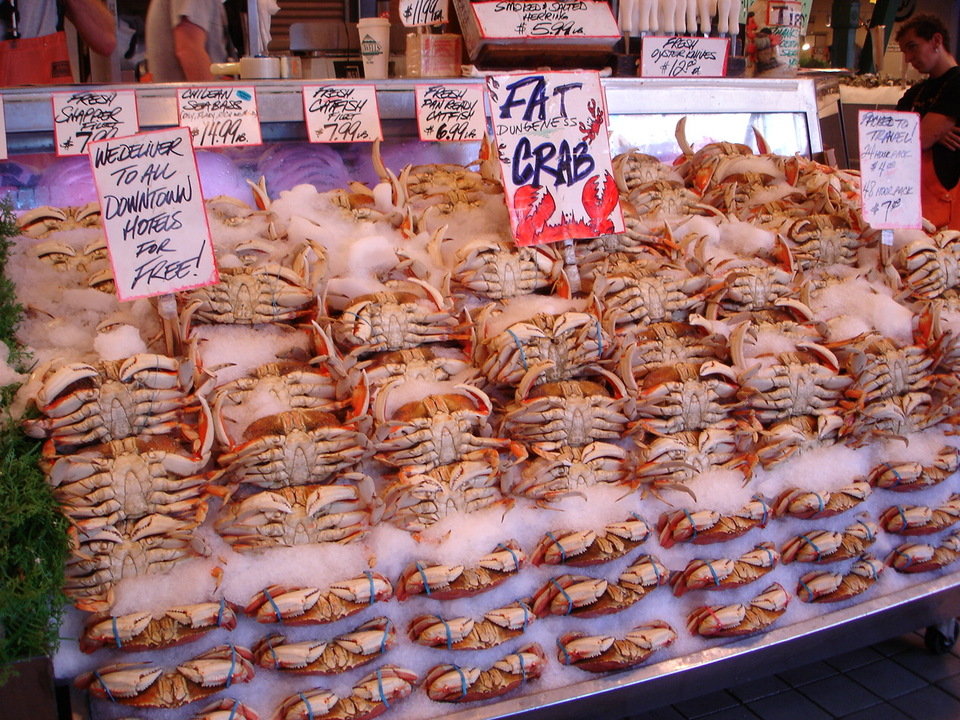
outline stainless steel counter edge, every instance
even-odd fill
[[[755,79],[751,78],[679,79],[603,78],[609,114],[672,114],[803,112],[807,117],[812,151],[821,150],[815,87],[813,79]],[[118,84],[109,85],[57,86],[1,89],[10,153],[52,151],[53,116],[51,94],[57,92],[135,90],[141,128],[148,129],[176,126],[177,119],[176,84]],[[261,124],[302,124],[304,120],[302,93],[304,87],[331,83],[323,80],[260,80],[229,83],[256,88]],[[418,85],[462,83],[483,84],[483,78],[445,78],[441,79],[396,79],[375,81],[380,115],[383,120],[415,119],[413,88]],[[191,84],[197,86],[223,87],[225,82]],[[272,133],[270,139],[286,139],[283,134]],[[17,134],[24,134],[23,142],[17,143]]]
[[[960,612],[960,572],[954,572],[896,592],[874,598],[804,621],[773,629],[763,634],[713,646],[698,652],[646,665],[633,671],[597,676],[571,685],[455,712],[443,712],[444,720],[490,720],[494,718],[544,718],[621,717],[677,702],[835,655],[845,647],[851,650],[954,617]],[[555,658],[555,648],[544,649]]]

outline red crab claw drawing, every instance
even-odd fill
[[[539,241],[538,237],[547,225],[548,220],[553,214],[556,208],[556,203],[548,189],[541,186],[526,185],[518,187],[514,195],[514,212],[517,219],[516,228],[517,241],[519,245],[530,244]]]
[[[619,202],[619,192],[613,177],[609,172],[604,171],[603,176],[597,175],[590,178],[586,181],[582,194],[582,202],[590,220],[591,229],[599,234],[609,233],[613,231],[614,224],[609,216],[617,206]]]

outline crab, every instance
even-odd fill
[[[650,324],[622,339],[622,350],[619,368],[623,377],[632,376],[638,383],[652,371],[662,366],[688,363],[701,364],[709,360],[721,360],[728,355],[726,339],[721,335],[710,332],[703,327],[686,322],[673,321]]]
[[[84,445],[122,439],[136,435],[152,435],[169,433],[184,427],[184,414],[200,407],[198,396],[193,394],[192,365],[169,356],[147,353],[140,353],[125,359],[92,363],[55,361],[35,370],[27,386],[37,386],[33,401],[44,417],[24,420],[22,424],[26,435],[39,438],[50,437],[55,450],[71,450]]]
[[[624,449],[611,443],[601,442],[591,442],[581,446],[562,445],[556,451],[548,451],[536,444],[533,449],[536,457],[522,465],[519,479],[510,490],[513,494],[523,496],[547,504],[577,492],[582,488],[602,483],[624,483],[629,479],[628,456]]]
[[[92,532],[127,519],[133,519],[156,513],[180,519],[192,519],[201,522],[206,512],[205,485],[207,478],[201,471],[209,461],[213,436],[206,422],[201,425],[202,438],[192,443],[173,434],[169,435],[131,437],[85,448],[70,455],[49,457],[42,459],[47,481],[64,512],[81,532]]]
[[[446,349],[439,351],[432,349],[429,345],[397,351],[378,353],[362,360],[352,367],[348,380],[355,388],[361,381],[357,379],[357,373],[363,373],[375,399],[376,391],[396,380],[407,382],[425,381],[430,382],[442,382],[456,378],[466,380],[476,374],[476,370],[464,353],[458,350]]]
[[[635,186],[627,195],[627,199],[639,215],[655,217],[659,219],[674,219],[691,215],[722,216],[722,211],[704,201],[703,197],[694,190],[686,187],[680,182],[660,179]]]
[[[154,666],[148,662],[111,664],[76,677],[74,685],[100,698],[135,707],[150,708],[176,708],[203,699],[236,683],[250,682],[255,673],[249,649],[232,645],[222,645],[213,648],[170,669]]]
[[[309,625],[330,623],[351,616],[378,602],[384,602],[393,597],[393,586],[384,576],[368,570],[363,575],[334,583],[326,590],[314,587],[291,587],[279,585],[272,585],[255,594],[244,608],[244,613],[261,623],[279,622],[288,625]]]
[[[304,269],[300,272],[276,263],[261,266],[220,268],[220,283],[189,290],[183,294],[183,307],[180,318],[182,338],[190,337],[192,325],[197,322],[212,324],[249,325],[268,323],[285,323],[315,316],[317,299]]]
[[[775,568],[781,556],[775,549],[772,542],[763,542],[736,558],[722,558],[715,560],[694,559],[689,562],[683,571],[674,575],[671,580],[674,595],[678,597],[691,590],[720,590],[744,585],[754,582]]]
[[[252,708],[233,698],[221,698],[198,710],[191,720],[260,720],[259,716]]]
[[[815,519],[831,517],[853,509],[868,498],[872,492],[872,487],[865,481],[856,481],[833,491],[816,492],[793,488],[783,491],[772,503],[773,516],[778,518],[786,516],[803,519]]]
[[[107,253],[106,244],[104,238],[100,238],[89,243],[79,250],[73,246],[60,240],[48,240],[36,243],[30,250],[34,257],[61,272],[73,271],[82,272],[91,271],[99,264],[107,262]]]
[[[470,453],[491,449],[507,448],[511,443],[507,440],[489,437],[488,419],[492,411],[492,404],[488,396],[472,385],[458,384],[451,393],[429,395],[421,400],[405,403],[391,413],[389,418],[386,414],[387,402],[393,386],[386,387],[378,394],[374,408],[375,431],[374,440],[378,460],[394,467],[406,467],[409,474],[427,472],[437,467],[466,459]]]
[[[596,364],[608,357],[614,350],[613,340],[603,328],[597,314],[571,311],[557,314],[538,313],[525,320],[514,323],[495,334],[489,332],[489,313],[483,312],[477,319],[478,333],[474,361],[484,375],[491,383],[523,387],[540,382],[556,382],[587,373]]]
[[[218,476],[263,489],[277,489],[299,485],[329,482],[338,474],[353,470],[367,454],[368,442],[366,435],[350,423],[343,424],[331,413],[314,409],[296,409],[262,417],[252,422],[244,431],[241,442],[235,441],[229,436],[220,413],[215,418],[219,436],[226,448],[217,459],[222,468]]]
[[[901,279],[910,294],[915,297],[925,299],[933,299],[960,285],[960,231],[952,230],[945,230],[933,236],[910,242],[899,250],[894,257],[894,265],[900,274]]]
[[[422,472],[401,472],[396,480],[387,485],[382,497],[385,508],[381,518],[409,532],[421,531],[450,515],[460,512],[468,513],[478,511],[504,501],[499,487],[500,475],[499,456],[495,450],[481,450],[466,454],[463,460]]]
[[[791,305],[801,293],[796,281],[795,271],[775,265],[767,264],[748,264],[728,271],[723,277],[719,292],[707,302],[706,315],[710,320],[745,312],[754,312],[760,310],[772,310]]]
[[[688,542],[694,544],[710,544],[725,541],[742,535],[757,527],[765,527],[771,513],[771,507],[759,496],[755,496],[735,513],[725,514],[712,510],[688,510],[684,509],[661,514],[657,524],[660,544],[665,548],[671,547],[678,542]]]
[[[741,157],[754,155],[753,150],[748,146],[741,143],[719,142],[710,142],[695,152],[687,140],[685,131],[686,117],[682,117],[677,123],[675,131],[675,137],[685,159],[678,169],[688,184],[692,185],[696,190],[702,193],[708,190],[714,178],[724,162]]]
[[[960,494],[954,493],[941,505],[933,508],[925,506],[904,506],[898,505],[887,508],[879,517],[879,524],[885,531],[901,535],[925,535],[948,529],[960,519]]]
[[[537,617],[545,617],[549,615],[589,617],[596,617],[620,612],[635,604],[658,587],[669,583],[670,572],[658,559],[650,555],[642,555],[621,573],[616,582],[586,576],[566,574],[551,578],[533,596],[532,608]]]
[[[806,573],[799,579],[796,593],[801,602],[814,603],[828,603],[844,601],[863,593],[875,584],[884,568],[884,564],[876,558],[865,554],[852,563],[848,572],[814,571]]]
[[[541,538],[531,556],[531,562],[535,565],[545,564],[556,565],[560,564],[577,567],[599,564],[609,562],[625,555],[643,543],[649,535],[650,529],[646,522],[635,515],[627,520],[606,525],[600,533],[590,530],[548,532]]]
[[[505,241],[495,240],[476,240],[460,248],[455,254],[452,278],[457,284],[483,297],[497,300],[520,296],[551,288],[559,281],[563,270],[563,262],[557,251],[550,246],[537,245],[518,248]]]
[[[841,436],[849,436],[853,445],[860,445],[874,438],[903,438],[907,435],[927,429],[948,418],[951,414],[950,408],[927,392],[910,392],[869,403],[847,421],[841,431]]]
[[[712,469],[739,469],[746,472],[749,462],[742,448],[735,421],[728,420],[693,431],[682,431],[655,437],[647,444],[638,443],[637,462],[630,479],[630,484],[657,495],[662,489],[681,489],[698,475]]]
[[[639,186],[660,180],[675,181],[680,181],[680,177],[676,170],[656,157],[646,154],[634,149],[620,154],[613,158],[612,165],[614,176],[619,190],[624,195]]]
[[[363,623],[352,630],[337,636],[328,641],[320,640],[307,640],[289,643],[283,634],[273,633],[262,638],[251,648],[254,662],[262,667],[296,675],[328,675],[346,672],[374,661],[396,644],[396,632],[392,621],[386,617],[375,617]]]
[[[960,530],[954,530],[938,545],[922,543],[903,543],[894,548],[885,560],[886,564],[898,572],[910,574],[941,569],[946,567],[960,558]]]
[[[219,628],[229,631],[237,627],[236,606],[222,599],[218,602],[208,602],[172,607],[159,613],[137,612],[120,615],[112,615],[106,612],[94,613],[87,618],[79,642],[81,652],[88,653],[107,647],[126,652],[137,652],[147,650],[155,650],[192,642]]]
[[[182,520],[163,515],[153,514],[134,520],[125,520],[87,532],[76,533],[74,554],[67,562],[64,592],[80,610],[95,612],[106,610],[112,604],[113,588],[121,580],[128,577],[165,572],[173,567],[176,563],[200,554],[191,544],[194,532],[199,523],[198,519]]]
[[[428,343],[437,343],[469,339],[466,327],[454,313],[438,289],[417,278],[411,278],[402,286],[409,289],[385,290],[348,299],[332,322],[332,337],[344,347],[349,348],[350,357],[359,357],[375,352],[394,351],[413,348]]]
[[[101,223],[101,212],[99,203],[94,201],[81,206],[72,206],[64,208],[59,208],[48,206],[37,207],[22,214],[17,218],[17,227],[21,234],[35,238],[42,238],[55,231],[94,227],[99,227]]]
[[[841,531],[820,530],[802,533],[788,540],[781,548],[781,561],[785,564],[792,562],[826,563],[849,559],[859,556],[868,547],[876,541],[879,529],[877,524],[869,520],[858,520]]]
[[[320,687],[302,690],[284,699],[273,716],[273,720],[369,720],[381,714],[397,702],[411,695],[419,677],[413,671],[393,665],[384,665],[363,677],[353,687],[350,696],[339,697],[327,689]]]
[[[682,363],[657,368],[644,376],[636,394],[636,414],[640,419],[636,422],[640,428],[659,435],[701,430],[709,426],[719,424],[729,419],[734,408],[738,386],[733,368],[718,361],[708,361],[701,363]],[[628,387],[633,389],[634,385],[628,376]]]
[[[930,385],[934,360],[924,347],[917,345],[898,346],[892,339],[871,332],[837,343],[837,355],[843,367],[855,380],[845,393],[862,404],[910,392],[925,391]]]
[[[493,551],[481,556],[473,566],[430,564],[418,561],[406,567],[397,583],[397,599],[402,601],[414,595],[422,595],[441,600],[473,596],[490,590],[517,575],[527,558],[515,541],[511,540],[497,546]]]
[[[515,689],[525,682],[540,677],[546,664],[546,657],[539,645],[534,643],[526,645],[496,661],[491,667],[484,669],[446,664],[436,666],[429,670],[424,679],[424,687],[429,698],[439,702],[468,702],[478,700],[485,700],[503,695]]]
[[[359,485],[371,482],[366,476],[358,473],[339,476],[337,484],[317,485],[301,485],[257,492],[241,500],[228,502],[221,510],[215,523],[216,532],[237,552],[250,552],[276,547],[291,547],[304,544],[330,542],[348,543],[360,540],[368,530],[370,522],[370,511]]]
[[[702,606],[692,611],[688,617],[687,628],[693,634],[709,638],[718,637],[734,637],[752,634],[766,630],[771,625],[786,611],[790,597],[786,590],[778,583],[774,583],[746,603],[716,606]]]
[[[857,264],[859,249],[865,245],[861,231],[852,225],[850,218],[842,214],[833,213],[829,214],[806,214],[800,217],[787,219],[780,227],[781,236],[785,238],[794,263],[800,270],[805,271],[818,266],[836,264],[853,265]]]
[[[547,452],[556,452],[566,445],[577,447],[600,441],[614,440],[621,437],[627,425],[625,390],[621,381],[609,374],[604,374],[617,394],[613,396],[601,383],[584,380],[571,380],[539,385],[525,392],[519,387],[515,401],[506,407],[503,414],[502,432],[508,436]]]
[[[818,416],[808,415],[797,415],[772,423],[768,428],[759,428],[759,437],[755,449],[757,459],[764,469],[769,469],[811,450],[829,446],[839,442],[843,419],[836,414],[823,414]]]
[[[249,374],[218,386],[214,390],[214,406],[221,406],[226,403],[239,404],[260,393],[268,394],[284,405],[291,408],[306,408],[333,411],[343,408],[346,403],[338,397],[337,385],[339,379],[327,364],[320,365],[293,360],[279,360],[258,366]]]
[[[591,636],[578,632],[566,633],[557,638],[558,658],[562,664],[574,666],[586,671],[596,673],[633,668],[643,663],[658,650],[668,647],[677,638],[676,633],[670,625],[662,621],[656,620],[632,627],[621,639],[610,635],[595,635]]]
[[[882,463],[874,467],[867,476],[867,481],[874,487],[902,492],[918,491],[938,484],[960,469],[960,449],[952,446],[944,446],[937,453],[931,465],[922,465],[919,461],[906,462]]]
[[[486,612],[479,621],[467,617],[443,618],[436,615],[421,615],[414,618],[408,626],[408,635],[412,641],[420,645],[449,650],[477,650],[491,648],[520,636],[536,618],[531,609],[521,600],[509,605]]]

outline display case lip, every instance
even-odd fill
[[[814,153],[822,149],[814,80],[807,78],[684,78],[602,78],[609,113],[613,115],[654,114],[697,114],[727,112],[800,112],[806,114],[811,148]],[[57,92],[135,90],[142,129],[171,127],[177,124],[176,90],[185,84],[131,84],[77,85],[7,88],[1,90],[10,154],[54,151],[51,94]],[[327,84],[331,82],[376,84],[381,118],[385,120],[415,119],[414,86],[435,83],[484,84],[484,77],[466,78],[408,78],[371,81],[357,80],[263,80],[239,81],[246,86],[254,86],[260,98],[261,124],[269,127],[264,133],[265,140],[301,140],[304,133],[295,126],[303,124],[302,90],[304,86]],[[222,87],[231,83],[212,82],[189,85]]]

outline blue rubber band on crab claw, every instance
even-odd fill
[[[546,537],[550,539],[555,544],[558,549],[560,553],[561,559],[561,563],[565,563],[567,559],[566,554],[561,543],[556,539],[551,530],[546,533]]]
[[[767,504],[760,495],[754,495],[752,499],[759,501],[763,505],[764,509],[760,523],[761,527],[765,527],[768,521],[769,517],[768,518],[769,509]]]
[[[508,328],[506,331],[513,339],[516,345],[519,352],[522,365],[525,371],[529,369],[523,345],[517,336],[513,331]]]
[[[307,713],[307,720],[315,720],[311,704],[309,700],[301,690],[297,694],[300,699],[303,703],[306,709]]]
[[[218,627],[222,626],[223,617],[225,608],[225,598],[221,597],[219,604],[218,613],[216,622],[216,626]]]
[[[575,664],[565,646],[561,641],[561,637],[556,639],[556,644],[560,653],[562,654],[563,658],[563,664],[568,665]]]
[[[237,654],[235,646],[231,644],[230,647],[231,654],[230,659],[230,667],[227,675],[225,687],[228,688],[232,685],[235,670],[236,662],[236,656]]]
[[[688,521],[689,521],[692,533],[691,538],[696,538],[698,534],[697,530],[696,525],[693,520],[690,512],[685,508],[681,510]]]
[[[524,620],[523,618],[522,629],[525,631],[531,621],[530,620],[531,611],[525,603],[520,603],[523,610]]]
[[[597,318],[594,323],[595,329],[596,338],[598,345],[598,358],[603,358],[603,347],[602,330],[599,318]]]
[[[358,314],[351,311],[344,310],[341,315],[352,315],[356,320],[367,323],[367,324],[372,326],[372,323],[368,319],[363,317]]]
[[[816,596],[815,593],[811,590],[807,584],[801,579],[797,582],[802,588],[808,592],[811,598],[811,602]]]
[[[892,552],[895,556],[899,557],[903,557],[907,559],[907,563],[902,567],[906,568],[912,566],[914,563],[908,554],[902,551],[898,548],[895,548]]]
[[[278,656],[275,647],[271,646],[269,649],[271,657],[272,655],[274,669],[279,670],[281,669]]]
[[[107,685],[100,675],[99,671],[95,670],[93,673],[94,677],[100,684],[105,693],[108,700],[112,702],[117,702],[113,695],[110,691]]]
[[[385,626],[380,645],[379,651],[381,654],[385,652],[387,644],[389,631],[392,626],[392,621],[388,618]]]
[[[567,615],[572,614],[574,607],[574,602],[570,596],[561,585],[557,582],[556,578],[551,578],[551,583],[556,586],[561,595],[566,599],[567,603]]]
[[[451,665],[452,669],[458,673],[460,677],[461,691],[461,698],[466,697],[468,689],[468,685],[466,677],[462,669],[459,665]]]
[[[896,508],[897,513],[902,521],[905,528],[909,528],[909,524],[905,514],[905,509],[903,506],[897,505]]]
[[[452,632],[447,621],[444,618],[440,617],[440,620],[445,629],[446,635],[446,644],[448,650],[452,649],[452,643],[453,645],[452,636]]]
[[[718,587],[721,585],[721,580],[717,574],[713,566],[713,561],[704,563],[709,570],[713,578],[714,585]]]
[[[111,616],[112,629],[114,640],[115,645],[118,649],[122,649],[123,644],[118,629],[116,616]]]
[[[268,589],[264,588],[263,592],[272,608],[275,614],[277,622],[282,623],[283,619],[282,614],[280,609],[273,598]]]
[[[894,488],[899,486],[902,481],[902,477],[896,469],[896,468],[888,463],[882,463],[880,464],[893,474],[897,481],[889,487]]]
[[[420,575],[423,583],[425,594],[430,597],[431,592],[426,574],[422,564],[418,561],[415,565],[416,569]]]
[[[823,556],[821,549],[817,545],[814,541],[809,538],[806,534],[802,534],[797,537],[807,544],[815,550],[817,554],[816,559],[819,561]]]
[[[502,549],[509,553],[514,561],[514,565],[519,569],[520,563],[517,557],[516,553],[513,549],[502,543],[499,543],[495,549]]]
[[[519,661],[522,681],[526,681],[526,674],[525,665],[522,651],[517,653]]]
[[[367,605],[371,605],[376,602],[375,585],[372,571],[368,570],[363,573],[367,577],[369,585],[370,597]]]
[[[240,701],[234,700],[234,704],[231,706],[230,713],[228,716],[227,720],[233,720],[237,713],[237,709]]]
[[[866,540],[870,542],[874,542],[876,538],[872,530],[868,524],[863,521],[857,521],[854,525],[859,525],[863,527],[866,531]]]
[[[380,701],[384,704],[386,708],[390,708],[390,704],[386,694],[383,687],[382,676],[382,668],[378,668],[376,672],[377,679],[378,689],[380,696]]]

